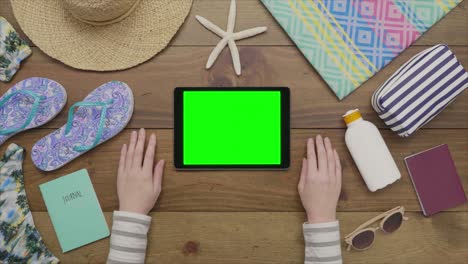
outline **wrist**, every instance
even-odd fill
[[[148,215],[148,212],[146,212],[143,210],[135,208],[125,207],[124,208],[123,206],[119,208],[119,211],[123,212],[127,212],[132,213],[143,215]]]
[[[336,221],[336,214],[324,215],[317,215],[307,214],[307,221],[309,224],[313,224],[322,223],[332,222]]]

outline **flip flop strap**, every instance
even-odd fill
[[[102,107],[101,112],[98,128],[94,142],[90,145],[86,146],[75,146],[72,148],[76,151],[81,152],[87,151],[95,147],[101,140],[104,128],[107,110],[112,103],[113,105],[113,100],[111,99],[105,102],[78,102],[71,106],[68,114],[68,118],[65,130],[65,136],[71,131],[73,120],[74,111],[76,107]]]
[[[38,94],[28,90],[19,90],[14,92],[13,92],[4,97],[0,102],[0,108],[4,106],[11,98],[19,94],[29,95],[30,96],[34,99],[34,102],[30,112],[24,123],[20,127],[0,130],[0,135],[6,135],[15,133],[21,131],[27,127],[31,122],[36,115],[39,107],[40,103],[41,100],[47,98],[44,96],[38,95]]]

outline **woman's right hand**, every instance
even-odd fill
[[[303,158],[302,167],[298,189],[303,206],[307,214],[308,223],[316,223],[331,222],[336,220],[336,208],[341,190],[342,174],[340,159],[337,152],[333,147],[329,138],[322,139],[320,135],[316,137],[315,144],[313,138],[308,139],[307,144],[307,158]]]

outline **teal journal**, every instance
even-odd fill
[[[40,189],[60,244],[63,252],[69,251],[109,236],[109,229],[86,168],[78,171],[43,184],[39,185]]]

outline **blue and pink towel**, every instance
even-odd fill
[[[261,0],[267,8],[330,87],[340,100],[347,96],[386,65],[408,47],[433,25],[442,18],[462,0],[414,0],[410,1],[400,0]]]

